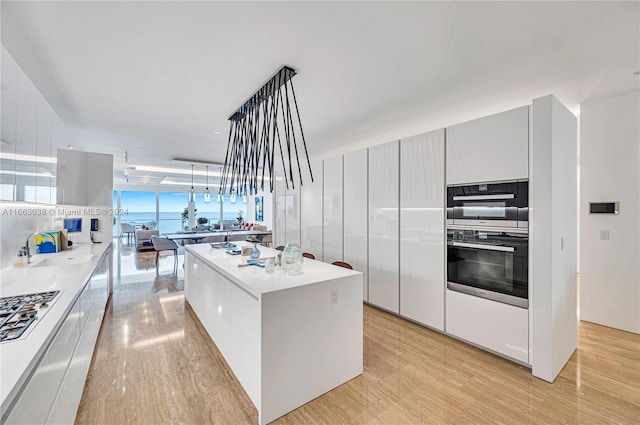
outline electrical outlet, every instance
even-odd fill
[[[331,289],[331,305],[337,304],[339,299],[338,298],[338,290],[337,288],[335,289]]]
[[[609,230],[600,230],[599,233],[599,240],[609,240]]]

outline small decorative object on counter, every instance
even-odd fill
[[[267,273],[274,273],[275,271],[275,266],[274,261],[272,258],[268,258],[265,262],[265,269]]]
[[[303,262],[302,252],[298,244],[293,242],[288,242],[285,248],[282,255],[282,267],[285,272],[290,275],[294,275],[301,274],[301,270]]]
[[[260,251],[257,247],[257,245],[258,244],[254,243],[250,253],[250,258],[255,260],[259,259],[260,255]]]

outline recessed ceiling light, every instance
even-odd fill
[[[221,132],[217,130],[213,130],[215,131],[211,132],[215,135],[221,134]]]

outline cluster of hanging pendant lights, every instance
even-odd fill
[[[203,194],[203,199],[204,203],[211,203],[211,194],[209,188],[208,176],[209,174],[209,166],[205,166],[206,170],[206,177],[205,190]],[[191,178],[191,187],[189,191],[188,202],[194,204],[196,201],[196,194],[194,186],[194,166],[192,163]],[[224,199],[221,189],[216,198],[217,203],[223,203]],[[230,197],[230,203],[237,203],[237,196],[233,192]],[[243,203],[248,204],[248,199],[247,195],[243,195],[242,199]],[[222,176],[222,167],[219,172]]]
[[[291,79],[297,73],[291,68],[284,66],[235,111],[229,119],[230,125],[227,150],[221,176],[221,182],[218,198],[225,194],[230,194],[230,201],[234,203],[238,196],[242,196],[245,203],[248,195],[255,195],[258,190],[265,191],[265,178],[269,183],[269,189],[272,193],[274,186],[276,156],[281,160],[286,188],[295,188],[296,173],[302,186],[302,169],[300,165],[300,157],[306,159],[312,183],[313,178],[305,139],[301,124],[297,101]],[[298,140],[302,141],[302,148],[298,148]]]

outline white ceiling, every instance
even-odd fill
[[[311,157],[323,157],[395,139],[530,103],[533,98],[553,93],[574,112],[586,100],[640,88],[640,78],[632,73],[640,69],[640,2],[157,2],[1,2],[1,35],[3,43],[65,123],[75,129],[74,147],[85,150],[115,154],[116,183],[122,182],[123,152],[128,150],[129,165],[180,166],[169,162],[172,157],[185,157],[223,163],[228,129],[228,116],[284,63],[299,71],[293,80]]]

